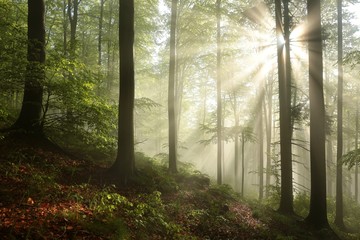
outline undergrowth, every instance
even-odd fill
[[[212,185],[208,176],[193,169],[191,165],[180,164],[179,173],[173,174],[168,172],[166,163],[157,157],[151,158],[139,152],[136,156],[137,172],[129,187],[124,189],[106,182],[106,173],[94,163],[70,158],[62,154],[35,147],[12,147],[0,145],[0,216],[1,220],[0,233],[3,239],[203,239],[318,239],[324,233],[314,233],[308,230],[301,221],[278,214],[274,209],[276,196],[265,203],[241,199],[239,195],[228,185]],[[354,228],[358,228],[359,206],[347,198],[345,223]],[[309,199],[306,194],[298,194],[294,200],[295,211],[301,216],[306,216]],[[337,231],[342,239],[359,239],[359,234],[349,234]],[[334,207],[329,205],[330,210]]]

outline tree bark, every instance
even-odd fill
[[[70,25],[70,50],[69,48],[71,58],[74,58],[76,53],[76,35],[78,19],[78,8],[81,1],[82,0],[68,0],[68,11],[67,9]]]
[[[359,99],[358,95],[360,94],[357,94],[356,109],[355,126],[356,129],[355,134],[355,147],[356,151],[358,149],[359,133]],[[358,191],[359,185],[358,187],[359,182],[358,177],[358,163],[356,163],[355,166],[355,201],[358,202],[358,199],[359,195]],[[359,93],[358,89],[357,92]]]
[[[118,144],[117,157],[115,162],[110,170],[117,178],[120,184],[126,186],[131,178],[134,174],[135,168],[134,139],[134,122],[133,118],[134,102],[134,90],[135,86],[134,75],[134,55],[133,51],[134,39],[134,0],[120,0],[119,34],[120,60],[120,80],[119,111],[118,134]]]
[[[269,197],[269,188],[271,181],[271,149],[272,129],[272,104],[273,86],[272,82],[269,82],[273,80],[272,79],[268,82],[267,87],[268,91],[267,92],[267,104],[268,102],[267,114],[264,115],[268,117],[265,121],[266,131],[266,155],[267,153],[266,160],[266,181],[265,179],[266,185],[266,197]]]
[[[260,105],[259,110],[260,108],[259,123],[259,200],[261,201],[263,198],[264,189],[263,184],[263,179],[264,175],[263,171],[264,167],[264,149],[263,142],[264,144],[263,135],[263,114],[262,110],[263,106],[263,100],[260,100]],[[261,94],[263,94],[262,92],[261,90]]]
[[[45,71],[44,67],[45,59],[45,28],[44,19],[45,5],[43,0],[28,0],[28,35],[27,58],[28,62],[26,70],[24,92],[21,110],[17,121],[14,123],[13,128],[42,133],[42,126],[41,122],[42,114],[43,86],[43,82],[45,79]]]
[[[171,13],[171,18],[170,41],[170,53],[169,74],[168,97],[168,110],[169,132],[169,171],[173,173],[177,172],[177,122],[176,113],[175,90],[176,68],[176,37],[177,15],[177,10],[178,0],[172,0]]]
[[[68,24],[67,7],[66,0],[63,0],[63,55],[66,56],[67,52],[67,36]]]
[[[326,173],[325,150],[325,112],[323,90],[323,68],[321,22],[320,0],[307,0],[308,22],[308,37],[309,59],[309,87],[310,109],[310,152],[311,182],[310,205],[309,213],[306,219],[307,223],[316,229],[328,228],[326,194]]]
[[[234,120],[235,131],[234,136],[234,188],[236,192],[238,189],[238,185],[239,159],[239,122],[238,105],[237,100],[236,93],[234,90],[233,95],[233,100]]]
[[[338,20],[338,89],[337,108],[338,106],[337,113],[337,157],[336,180],[336,206],[335,219],[334,223],[341,229],[344,229],[344,225],[343,216],[344,215],[343,208],[343,183],[342,162],[341,158],[343,153],[343,101],[343,67],[342,60],[343,56],[342,35],[342,0],[337,0]]]
[[[217,27],[217,80],[217,182],[218,184],[222,184],[222,131],[222,107],[221,84],[221,31],[221,0],[216,0],[216,5]]]
[[[281,167],[281,188],[280,205],[278,211],[284,214],[290,215],[293,214],[293,196],[292,173],[292,162],[291,139],[291,102],[290,98],[291,94],[291,83],[290,64],[289,23],[288,1],[284,0],[284,35],[282,33],[281,20],[281,0],[275,0],[276,16],[276,24],[278,43],[277,41],[278,53],[278,67],[279,89],[280,124],[280,145]],[[285,44],[281,39],[284,36]],[[284,45],[285,47],[285,57],[284,54]]]
[[[245,158],[244,160],[245,152],[244,154],[245,148],[245,134],[243,131],[241,134],[241,145],[242,153],[241,151],[242,156],[241,154],[242,168],[242,173],[241,190],[241,196],[244,197],[244,193],[245,189],[244,190],[245,184]]]
[[[105,0],[100,0],[100,10],[99,23],[99,27],[98,44],[98,65],[101,66],[102,62],[102,42],[103,24],[103,20],[104,6]]]

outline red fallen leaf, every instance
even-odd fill
[[[74,227],[72,226],[68,226],[67,225],[66,230],[73,230]]]

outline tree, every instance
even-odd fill
[[[103,28],[103,24],[104,6],[105,0],[100,0],[100,8],[99,25],[98,43],[98,65],[101,66],[102,62],[102,46]]]
[[[221,0],[217,0],[216,3],[217,28],[217,64],[216,69],[217,75],[216,80],[217,78],[217,182],[218,184],[222,184],[222,107],[221,84]]]
[[[259,200],[261,201],[263,198],[263,187],[264,189],[263,182],[263,171],[264,167],[263,163],[264,159],[263,152],[264,152],[263,148],[264,148],[263,144],[264,140],[263,131],[263,113],[262,111],[264,103],[263,99],[260,98],[259,108],[260,110],[259,117],[258,121],[259,121],[259,158]]]
[[[110,170],[114,175],[118,177],[119,183],[126,186],[130,178],[134,175],[135,167],[134,140],[134,121],[133,117],[134,103],[134,91],[135,87],[134,76],[134,56],[133,52],[134,38],[134,0],[120,0],[119,33],[120,61],[120,88],[119,103],[118,140],[117,157],[113,165]]]
[[[81,0],[68,0],[67,11],[68,16],[70,24],[70,57],[73,58],[75,57],[76,49],[76,36],[78,21],[78,11]]]
[[[279,90],[280,125],[280,145],[281,167],[281,191],[279,211],[284,214],[293,214],[293,197],[292,174],[292,162],[291,139],[292,132],[291,121],[291,99],[290,101],[291,93],[290,57],[289,20],[288,1],[284,1],[284,35],[283,33],[282,26],[281,1],[277,0],[275,1],[277,44],[278,70]],[[284,39],[285,41],[285,57],[284,54]]]
[[[26,70],[24,92],[23,100],[20,114],[16,122],[14,123],[13,128],[18,129],[23,129],[42,133],[42,126],[41,122],[42,114],[43,87],[43,83],[45,79],[45,71],[44,67],[45,59],[45,25],[44,21],[45,5],[43,0],[28,0],[28,33],[27,56],[28,63]]]
[[[271,149],[272,129],[272,104],[273,90],[272,75],[270,79],[270,76],[268,79],[268,83],[266,84],[266,88],[267,110],[265,104],[265,115],[264,113],[265,119],[266,139],[266,180],[265,178],[266,191],[265,193],[266,197],[269,197],[269,189],[271,177]]]
[[[249,127],[244,127],[240,128],[241,133],[240,134],[241,140],[240,138],[241,146],[241,167],[242,165],[241,172],[241,197],[244,197],[245,191],[245,143],[248,142],[255,142],[255,137],[253,133],[253,130]]]
[[[308,26],[307,32],[308,31],[309,69],[309,88],[310,110],[310,155],[311,177],[310,207],[308,216],[306,218],[306,222],[314,227],[315,229],[328,228],[326,194],[326,173],[325,150],[325,112],[323,92],[323,68],[321,24],[321,19],[320,0],[308,0],[307,3],[308,18],[307,16]]]
[[[175,173],[177,170],[177,127],[176,112],[175,105],[176,107],[175,98],[175,87],[176,65],[176,40],[177,6],[178,0],[173,0],[171,8],[171,19],[170,42],[170,52],[169,75],[168,98],[168,110],[169,132],[169,168],[170,172]]]
[[[342,41],[343,37],[342,28],[342,0],[337,0],[338,20],[338,93],[337,104],[338,108],[337,119],[337,157],[336,180],[336,206],[335,223],[339,228],[344,229],[344,225],[343,216],[344,215],[343,208],[343,182],[342,165],[343,143],[343,65],[342,61],[343,55],[343,45]]]
[[[359,93],[358,88],[357,86],[357,90],[356,103],[356,109],[355,126],[355,150],[358,150],[359,132],[359,99],[358,95]],[[359,172],[358,171],[358,163],[356,163],[355,166],[355,201],[358,202],[359,195],[358,191],[359,185],[358,187],[359,182],[358,177]]]

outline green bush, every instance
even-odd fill
[[[115,192],[114,191],[114,187],[107,187],[102,190],[96,193],[96,194],[92,199],[90,202],[90,207],[94,212],[94,214],[107,217],[108,218],[112,218],[119,210],[120,212],[120,208],[127,209],[131,208],[133,205],[127,198]]]
[[[300,193],[296,195],[295,194],[294,203],[294,211],[299,215],[302,217],[306,217],[308,215],[310,202],[310,198],[308,194],[304,193]]]

